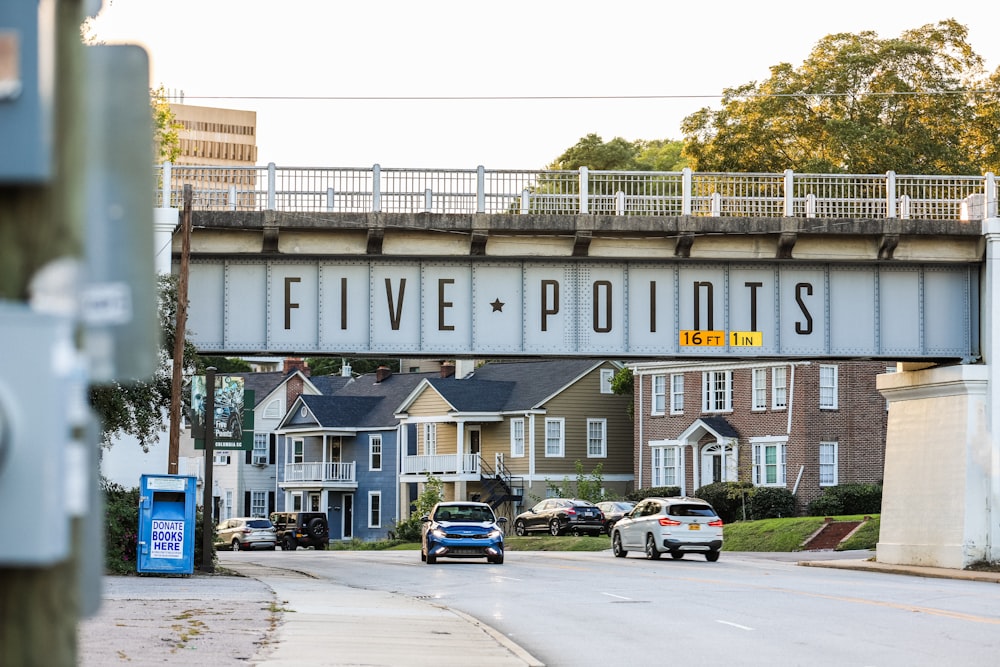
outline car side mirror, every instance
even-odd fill
[[[429,515],[425,515],[421,517],[421,521],[424,522],[428,522],[431,520]]]
[[[507,517],[500,517],[497,519],[497,523],[502,525],[503,524],[507,523]]]

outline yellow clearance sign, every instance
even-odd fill
[[[745,331],[731,331],[727,336],[725,331],[683,330],[679,333],[679,346],[684,347],[723,347],[727,344],[731,347],[763,347],[763,332]]]

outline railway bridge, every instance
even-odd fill
[[[986,176],[761,174],[458,169],[440,170],[364,168],[186,167],[160,166],[156,229],[158,269],[166,273],[188,262],[190,338],[202,352],[217,354],[348,355],[476,358],[582,356],[622,359],[819,358],[887,360],[901,371],[878,378],[889,408],[879,562],[961,568],[981,560],[1000,561],[1000,424],[993,424],[998,407],[1000,327],[995,327],[1000,232],[994,175]],[[190,233],[178,221],[190,214]]]

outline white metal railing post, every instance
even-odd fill
[[[794,172],[790,169],[786,169],[784,172],[784,208],[783,217],[792,217],[794,214]]]
[[[161,204],[163,208],[171,208],[172,198],[172,165],[170,161],[165,161],[162,166],[162,192],[161,196],[162,200]]]
[[[616,215],[621,216],[625,214],[625,201],[626,203],[625,194],[623,191],[620,190],[616,192]]]
[[[529,210],[529,199],[530,195],[529,190],[526,188],[522,190],[520,212],[522,214],[528,214]]]
[[[806,195],[806,218],[815,218],[817,209],[817,199],[815,193],[810,193]]]
[[[335,210],[335,191],[333,187],[328,187],[326,194],[326,211],[331,212]]]
[[[899,199],[899,211],[901,219],[910,219],[911,210],[910,203],[911,203],[909,195],[902,195]]]
[[[235,185],[231,185],[228,192],[229,204],[229,210],[233,211],[237,210],[237,191]]]
[[[896,173],[891,170],[886,172],[886,207],[887,205],[886,218],[897,218],[896,197]],[[905,218],[909,217],[907,212]]]
[[[579,169],[579,193],[580,197],[579,208],[579,213],[586,214],[589,212],[589,204],[588,197],[589,193],[588,188],[588,168],[584,166]]]
[[[431,188],[426,188],[424,192],[424,212],[428,212],[428,213],[432,211],[432,206],[433,196]]]
[[[476,213],[485,213],[485,171],[484,166],[480,165],[477,168],[477,196]]]
[[[376,163],[373,165],[372,188],[372,212],[381,212],[381,172],[380,165]]]
[[[721,194],[717,192],[713,192],[711,196],[710,207],[710,215],[713,217],[721,217],[722,199]]]
[[[692,170],[686,166],[682,172],[682,215],[692,215],[692,180]]]
[[[997,203],[997,195],[995,175],[991,172],[985,173],[985,190],[984,194],[986,205],[985,218],[989,219],[997,217],[998,210]]]
[[[275,163],[271,162],[268,165],[267,201],[267,210],[271,211],[276,210],[276,167]]]

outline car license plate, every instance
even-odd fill
[[[689,530],[696,530],[694,531],[700,530],[700,525],[698,524],[689,524]]]

